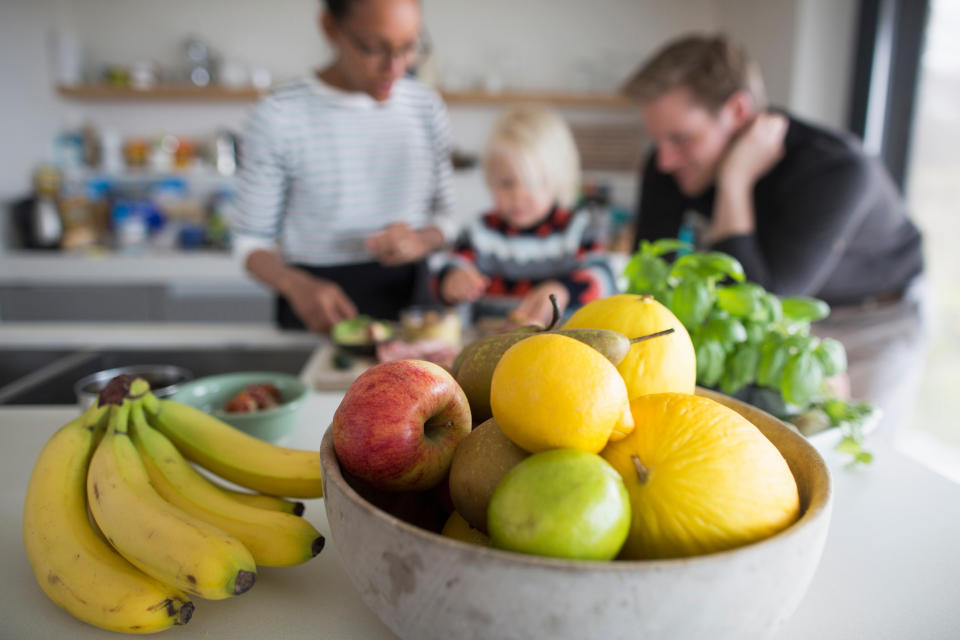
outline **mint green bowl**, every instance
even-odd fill
[[[287,435],[295,427],[308,393],[307,386],[296,376],[274,372],[238,372],[199,378],[181,386],[169,399],[198,408],[253,436],[266,441],[275,442]],[[229,413],[223,410],[229,400],[252,383],[270,383],[276,386],[282,395],[283,403],[274,408],[248,413]]]

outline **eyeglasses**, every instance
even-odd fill
[[[386,44],[370,45],[348,30],[340,26],[339,30],[356,50],[364,57],[372,61],[376,61],[383,65],[390,66],[395,58],[410,63],[423,56],[429,55],[431,49],[428,38],[422,35],[412,42],[398,48],[394,48]]]

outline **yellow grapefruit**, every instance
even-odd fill
[[[627,355],[617,367],[626,384],[631,401],[644,394],[666,392],[694,393],[696,380],[696,363],[694,347],[686,329],[670,310],[650,296],[622,294],[593,301],[577,310],[562,328],[591,328],[618,331],[631,339],[673,328],[672,334],[632,344]]]

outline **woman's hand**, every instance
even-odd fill
[[[443,300],[453,304],[461,302],[473,301],[480,297],[489,285],[489,279],[474,268],[455,268],[447,273],[440,284],[440,295]]]
[[[443,237],[440,231],[434,227],[418,230],[412,228],[404,223],[394,223],[366,239],[365,244],[366,249],[382,264],[387,266],[403,264],[418,261],[440,247],[443,241]]]
[[[285,296],[290,303],[295,313],[309,330],[318,333],[327,333],[337,322],[357,316],[357,310],[354,304],[338,285],[332,281],[315,278],[304,272],[299,272],[286,289]]]
[[[558,281],[550,280],[537,285],[526,294],[518,307],[511,313],[512,317],[522,322],[536,323],[546,327],[553,317],[553,306],[549,295],[554,294],[561,314],[569,303],[569,290]]]

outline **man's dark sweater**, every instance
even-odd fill
[[[848,305],[898,294],[923,270],[922,239],[917,227],[909,220],[904,204],[886,170],[878,161],[865,155],[856,139],[790,118],[783,158],[757,182],[754,191],[755,233],[725,238],[709,248],[735,256],[744,266],[747,278],[780,295],[806,295],[818,297],[833,305]],[[652,154],[644,170],[637,227],[637,241],[678,236],[681,226],[693,211],[707,218],[713,214],[714,189],[697,198],[684,197],[671,176],[658,171]]]

